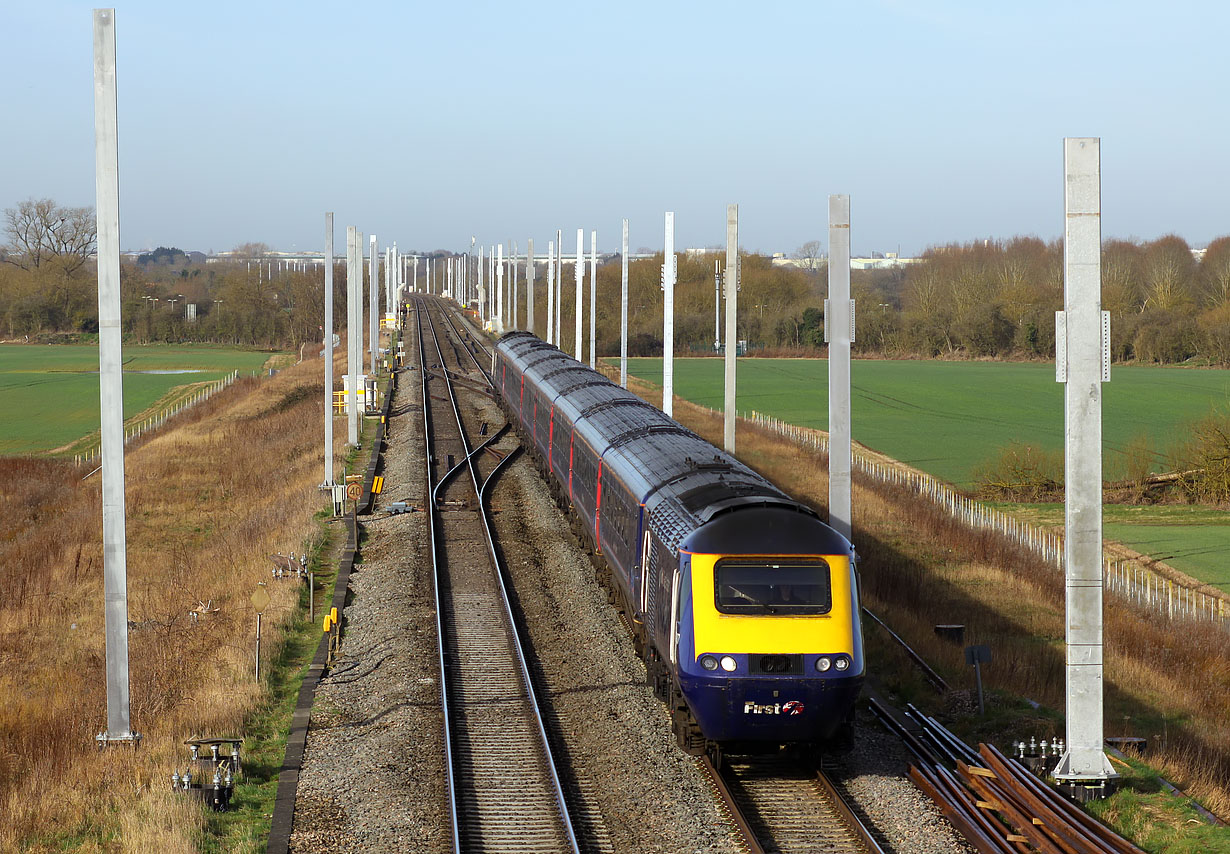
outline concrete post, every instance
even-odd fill
[[[674,212],[665,212],[665,236],[664,259],[662,270],[662,287],[664,294],[663,380],[663,394],[662,411],[669,416],[673,416],[673,332],[674,310],[674,289],[677,273],[677,262],[674,250]]]
[[[324,482],[320,485],[328,490],[333,484],[333,383],[333,266],[332,262],[334,246],[333,212],[325,212],[325,256],[326,260],[324,274],[324,328],[323,332],[324,362],[324,389],[325,403],[324,426]]]
[[[481,244],[478,248],[477,265],[477,279],[478,299],[479,305],[478,312],[480,325],[484,324],[487,316],[486,308],[487,298],[487,291],[484,266],[485,254],[484,256],[485,248]]]
[[[548,241],[547,294],[546,341],[550,344],[558,346],[554,333],[555,301],[555,241]]]
[[[850,298],[850,199],[848,195],[829,195],[829,228],[830,250],[828,273],[829,297],[825,303],[825,331],[829,349],[828,368],[829,466],[829,525],[848,539],[852,537],[852,510],[851,485],[852,443],[850,380],[850,350],[853,326],[853,307]]]
[[[583,334],[582,323],[584,261],[583,240],[584,236],[583,229],[577,229],[577,247],[575,261],[575,357],[577,361],[582,361]]]
[[[517,246],[515,242],[512,245],[512,254],[510,259],[510,263],[512,268],[512,298],[510,315],[511,317],[511,329],[514,330],[518,329],[518,305],[519,301],[518,278]]]
[[[621,265],[621,334],[620,357],[620,384],[622,388],[627,388],[627,349],[628,327],[628,257],[629,227],[628,218],[623,218],[622,223]]]
[[[374,380],[377,375],[378,344],[379,340],[378,313],[378,275],[377,236],[373,234],[370,238],[368,287],[369,300],[368,309],[369,314],[368,331],[370,358],[370,378]]]
[[[359,418],[357,400],[358,379],[361,363],[361,348],[362,334],[360,309],[362,269],[361,264],[361,235],[354,226],[347,226],[348,273],[347,278],[348,308],[347,327],[347,357],[348,391],[346,398],[346,406],[348,422],[348,444],[353,447],[359,444]]]
[[[535,273],[534,256],[534,243],[531,237],[527,242],[527,262],[526,277],[527,329],[531,334],[535,334],[535,317],[534,294]]]
[[[497,248],[497,261],[496,266],[497,288],[496,315],[497,325],[496,334],[503,334],[505,322],[504,303],[504,244],[499,244]]]
[[[417,255],[413,257],[413,290],[415,293],[419,293],[417,272],[418,270],[419,258]]]
[[[737,299],[740,271],[738,253],[738,204],[730,204],[727,208],[727,239],[726,262],[724,280],[726,305],[725,320],[724,387],[724,449],[733,456],[736,448],[736,412],[737,400],[736,387],[737,329]]]
[[[562,229],[557,229],[556,248],[557,257],[556,261],[555,304],[555,315],[554,319],[555,331],[555,345],[562,350],[562,288],[563,262]]]
[[[1065,751],[1053,775],[1072,784],[1097,787],[1118,776],[1105,755],[1103,737],[1102,425],[1102,383],[1109,380],[1109,314],[1101,311],[1100,146],[1099,138],[1069,138],[1064,140],[1065,216],[1064,262],[1065,266],[1064,311],[1057,315],[1056,342],[1056,377],[1065,384],[1065,485],[1066,679],[1067,711]]]
[[[102,503],[107,731],[97,737],[101,743],[138,741],[140,737],[131,731],[130,714],[126,563],[125,483],[121,337],[121,313],[115,9],[95,9],[93,15],[97,254],[102,475]]]
[[[591,230],[590,277],[589,352],[589,365],[591,369],[596,369],[596,285],[597,263],[597,245],[596,230]]]

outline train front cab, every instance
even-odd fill
[[[790,509],[766,507],[728,513],[696,531],[681,543],[675,643],[676,666],[680,687],[705,738],[733,749],[789,743],[822,744],[837,736],[850,717],[864,677],[864,661],[856,574],[848,541],[815,518]]]

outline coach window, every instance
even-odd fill
[[[775,562],[739,560],[720,560],[715,567],[715,596],[717,610],[722,613],[743,615],[748,614],[816,615],[829,613],[832,605],[829,565],[822,558]]]

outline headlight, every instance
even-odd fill
[[[731,672],[735,671],[737,665],[736,660],[731,656],[727,655],[722,657],[720,663],[723,670],[727,672]]]
[[[820,672],[825,672],[829,670],[832,665],[832,661],[828,657],[822,656],[816,660],[815,667]]]
[[[838,657],[835,662],[835,666],[838,671],[844,671],[848,669],[850,664],[849,660],[843,657]]]
[[[708,671],[713,671],[717,669],[718,665],[718,661],[713,655],[705,654],[700,657],[699,662],[704,669]]]

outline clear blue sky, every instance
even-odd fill
[[[851,194],[853,250],[918,252],[929,245],[1021,234],[1055,238],[1062,228],[1062,137],[1102,137],[1104,236],[1149,238],[1175,232],[1197,246],[1229,231],[1228,4],[1209,2],[803,2],[262,3],[227,0],[204,4],[143,0],[117,5],[122,245],[223,250],[249,240],[300,251],[323,246],[323,211],[334,210],[340,247],[347,223],[403,248],[465,250],[472,234],[485,244],[533,237],[542,249],[556,230],[597,229],[603,250],[617,250],[620,218],[630,218],[633,247],[662,247],[663,211],[676,211],[678,247],[724,244],[725,204],[738,201],[745,249],[790,252],[809,239],[827,240],[827,194]],[[3,129],[0,133],[0,209],[30,197],[51,197],[66,205],[94,205],[91,3],[4,0],[0,12]]]

